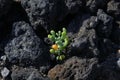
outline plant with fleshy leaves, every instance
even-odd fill
[[[57,33],[53,30],[50,31],[50,34],[48,34],[48,38],[55,43],[51,46],[50,53],[55,55],[57,60],[61,60],[65,59],[65,53],[63,52],[66,48],[68,44],[69,40],[67,34],[67,32],[65,28],[63,28],[62,31],[63,32],[59,31]]]

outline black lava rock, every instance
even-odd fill
[[[97,18],[93,16],[91,17],[89,19],[89,17],[83,20],[83,24],[81,24],[81,20],[79,20],[79,24],[77,29],[76,27],[76,31],[78,31],[74,38],[73,42],[71,44],[71,49],[72,55],[76,55],[79,56],[77,55],[84,57],[90,57],[97,56],[99,53],[99,51],[97,47],[98,43],[98,36],[97,38],[96,32],[94,28],[95,26],[96,28],[97,22],[95,21],[96,19]],[[75,29],[69,28],[70,30],[74,32],[73,30]],[[71,25],[74,26],[74,25],[75,24]]]
[[[38,64],[33,66],[38,66],[46,64],[50,61],[48,61],[49,59],[49,55],[47,47],[45,45],[41,39],[37,37],[29,24],[24,22],[25,21],[19,21],[21,22],[17,22],[13,24],[12,33],[11,37],[12,35],[12,37],[6,45],[5,48],[5,53],[7,56],[7,57],[11,63],[18,63],[18,62],[24,65],[27,65]]]
[[[56,27],[52,27],[58,24],[58,22],[64,21],[62,20],[69,14],[74,14],[78,12],[81,6],[82,8],[85,3],[85,1],[83,0],[21,0],[21,4],[26,11],[29,17],[30,21],[33,26],[33,28],[36,30],[40,28],[38,27],[43,27],[44,29],[49,30],[53,28],[54,28]]]
[[[89,11],[93,13],[96,13],[99,8],[101,9],[105,9],[106,6],[108,1],[110,0],[86,0],[86,5]]]
[[[4,79],[9,80],[49,80],[47,73],[51,80],[108,80],[120,80],[120,58],[120,20],[120,0],[0,0],[0,58],[1,56],[0,63],[0,69],[7,67],[11,73]],[[63,52],[65,55],[65,59],[62,61],[58,61],[54,60],[55,56],[50,57],[49,49],[51,48],[52,41],[51,43],[47,37],[47,36],[51,30],[58,31],[62,29],[62,27],[65,27],[67,31],[67,35],[69,36],[69,44]],[[6,56],[6,60],[2,60],[3,56]],[[117,55],[116,54],[117,51],[119,51]],[[116,65],[117,62],[119,65]],[[16,67],[13,66],[18,66]]]
[[[26,11],[29,17],[31,23],[34,27],[35,30],[36,28],[36,27],[40,25],[41,23],[41,25],[45,25],[45,24],[44,20],[49,11],[49,7],[50,3],[49,5],[49,0],[21,0],[21,3],[23,7]]]
[[[97,35],[99,35],[101,37],[108,38],[110,35],[112,30],[113,24],[113,18],[107,14],[101,9],[99,9],[97,13],[98,26],[97,24],[96,29]]]
[[[46,76],[43,76],[37,69],[31,68],[19,68],[21,69],[17,69],[13,70],[12,74],[11,75],[12,80],[48,80],[50,79]]]
[[[110,14],[116,19],[120,20],[119,15],[120,17],[120,1],[114,0],[113,0],[109,1],[109,3],[107,5],[107,12]]]

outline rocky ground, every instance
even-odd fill
[[[0,76],[0,80],[120,80],[120,0],[0,0],[0,72],[1,72]],[[52,29],[56,31],[61,30],[64,26],[67,30],[67,34],[70,40],[68,47],[66,49],[66,56],[65,60],[61,61],[56,61],[54,57],[50,54],[49,50],[51,46],[47,36]]]

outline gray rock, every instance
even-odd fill
[[[116,0],[112,0],[108,2],[110,3],[107,4],[107,12],[112,15],[115,19],[119,19],[120,21],[119,15],[120,17],[120,10],[119,5],[120,7],[120,2]]]
[[[72,51],[72,55],[76,55],[80,56],[89,57],[87,56],[91,57],[95,56],[99,54],[99,51],[97,47],[98,43],[97,37],[94,27],[96,27],[96,26],[98,22],[94,21],[96,20],[96,17],[92,16],[93,17],[88,18],[90,17],[85,18],[82,23],[83,23],[82,25],[80,20],[79,19],[78,25],[76,26],[78,26],[75,30],[77,31],[77,33],[74,38],[74,40],[71,44],[71,49],[72,47],[71,51],[72,49],[71,53]],[[70,33],[75,31],[72,31],[75,29],[70,28],[69,29]],[[70,27],[74,27],[74,23],[73,25]],[[92,22],[92,26],[91,24]]]
[[[41,39],[36,36],[36,35],[29,24],[24,22],[25,21],[19,21],[21,22],[17,22],[13,24],[12,33],[11,35],[12,37],[9,41],[5,47],[5,53],[7,57],[11,63],[18,63],[18,62],[23,64],[24,65],[38,64],[37,65],[37,66],[40,65],[48,64],[49,56],[48,50],[47,48]]]
[[[113,18],[105,13],[102,9],[99,9],[97,13],[98,22],[99,26],[98,24],[96,27],[97,34],[101,37],[104,37],[105,38],[110,36],[112,30],[113,24]]]
[[[1,74],[3,78],[7,77],[9,75],[10,71],[5,67],[1,70]]]
[[[104,9],[107,4],[107,2],[110,0],[86,0],[86,5],[88,8],[90,12],[92,12],[96,13],[99,8]]]
[[[99,9],[97,13],[97,22],[96,20],[97,24],[95,28],[96,34],[98,36],[98,40],[97,44],[98,42],[97,48],[98,48],[100,53],[99,57],[102,57],[99,59],[105,59],[106,57],[107,56],[113,53],[114,53],[114,52],[116,49],[117,45],[116,45],[111,41],[113,40],[108,39],[111,35],[112,34],[113,26],[113,17],[110,16],[101,9]]]
[[[5,54],[4,56],[1,56],[1,60],[6,61],[7,58]]]
[[[117,62],[118,67],[120,68],[120,57]]]
[[[53,29],[55,27],[51,27],[53,26],[55,26],[59,23],[58,22],[64,21],[62,20],[69,14],[74,14],[78,12],[80,7],[83,7],[84,3],[85,4],[84,0],[21,0],[21,4],[26,11],[29,17],[30,21],[33,26],[35,30],[39,29],[39,27],[42,27],[47,30]],[[51,26],[49,25],[53,25]]]
[[[34,30],[36,27],[37,26],[40,24],[44,25],[45,24],[44,20],[49,11],[49,0],[21,0],[21,3],[23,7],[26,11],[28,15],[32,25],[34,25]]]
[[[105,59],[105,57],[114,52],[116,47],[116,45],[114,45],[114,43],[110,40],[106,38],[109,37],[110,37],[112,30],[113,26],[112,23],[113,25],[112,21],[113,23],[113,18],[105,13],[101,10],[99,10],[97,16],[92,16],[85,14],[81,16],[83,16],[85,17],[77,16],[77,18],[73,19],[73,20],[70,24],[68,28],[69,36],[72,37],[73,41],[70,43],[71,47],[70,55],[72,55],[84,57],[91,57],[98,56],[102,59]],[[114,36],[115,38],[115,35]]]
[[[82,6],[85,6],[85,0],[65,0],[65,3],[68,9],[69,13],[73,14],[78,12],[80,8],[85,8]]]
[[[39,72],[37,69],[31,68],[21,68],[19,69],[13,70],[12,74],[11,75],[12,80],[48,80],[50,79],[46,76],[44,76],[40,73]]]

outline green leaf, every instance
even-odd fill
[[[55,31],[53,30],[52,29],[50,33],[53,35],[55,35]]]
[[[57,55],[56,60],[59,60],[59,56],[58,57]]]
[[[48,37],[50,39],[53,37],[49,34]]]
[[[63,32],[67,32],[66,28],[63,28]]]
[[[51,54],[55,53],[55,50],[54,49],[50,49],[50,53],[53,53]]]
[[[61,60],[65,59],[65,55],[60,55],[60,60]]]
[[[64,45],[62,46],[66,47],[67,46],[69,41],[67,37],[64,39]]]

